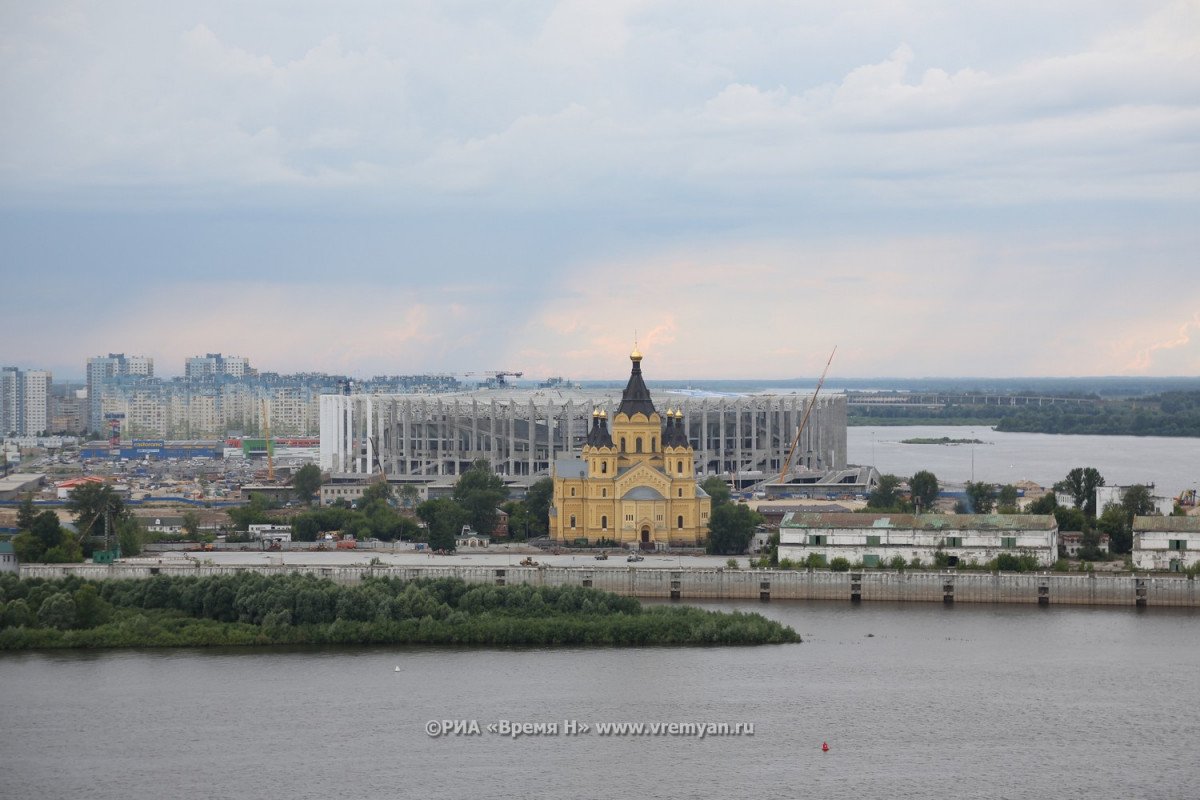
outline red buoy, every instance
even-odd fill
[[[824,752],[828,752],[830,748],[827,742],[823,742],[821,748],[823,753]]]

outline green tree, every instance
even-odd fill
[[[1071,470],[1063,480],[1054,485],[1054,490],[1068,494],[1072,497],[1074,506],[1082,510],[1090,519],[1094,519],[1097,513],[1095,488],[1105,485],[1105,480],[1095,468],[1089,467],[1078,467]]]
[[[37,615],[38,621],[43,627],[49,627],[61,629],[68,629],[76,625],[76,611],[75,604],[71,596],[64,592],[58,592],[46,598],[39,608]]]
[[[98,589],[94,584],[89,583],[84,585],[74,592],[73,599],[75,610],[75,621],[79,628],[91,628],[106,623],[112,616],[112,606],[100,596]]]
[[[465,472],[461,475],[453,490],[453,498],[467,513],[469,522],[476,533],[491,534],[498,522],[497,510],[508,495],[502,479],[491,469],[490,464],[486,459],[479,459]]]
[[[1109,504],[1096,521],[1096,527],[1101,531],[1108,534],[1110,539],[1110,552],[1117,554],[1123,554],[1131,552],[1132,546],[1132,532],[1130,524],[1131,519],[1125,509],[1116,504]]]
[[[1137,484],[1127,488],[1122,495],[1121,505],[1128,516],[1131,524],[1134,516],[1147,516],[1157,513],[1157,507],[1148,486]]]
[[[451,498],[438,498],[421,503],[416,510],[417,516],[427,525],[429,546],[433,549],[451,551],[455,549],[455,538],[469,519],[469,513]]]
[[[900,491],[901,478],[891,474],[880,475],[879,481],[875,487],[868,495],[866,508],[870,510],[903,512],[911,509],[910,503],[906,503]]]
[[[748,505],[742,504],[725,503],[715,508],[712,512],[709,524],[708,552],[723,555],[737,555],[745,552],[754,534],[755,528],[763,522],[762,516],[750,509]]]
[[[1030,503],[1026,508],[1027,513],[1037,515],[1046,515],[1053,514],[1058,507],[1057,499],[1054,492],[1050,491]]]
[[[30,530],[37,512],[33,502],[31,494],[26,494],[18,508],[17,519],[17,527],[19,531],[26,531]]]
[[[965,485],[966,502],[969,513],[980,514],[989,514],[993,511],[996,495],[995,485],[985,482],[974,482],[968,481]]]
[[[1011,484],[1007,484],[999,488],[997,495],[997,504],[999,513],[1004,514],[1015,514],[1018,510],[1018,504],[1019,490]]]
[[[195,510],[188,510],[183,514],[181,526],[186,537],[193,540],[198,539],[200,532],[200,516]]]
[[[298,498],[307,505],[311,505],[313,500],[320,488],[322,481],[322,474],[320,468],[314,464],[306,464],[296,471],[292,478],[292,486]]]
[[[36,618],[25,599],[19,598],[8,603],[5,609],[2,622],[4,627],[29,627],[35,624]]]
[[[270,522],[271,518],[267,513],[268,503],[260,494],[252,494],[247,504],[242,506],[230,507],[226,512],[235,528],[241,531],[247,531],[250,524],[265,524]]]
[[[1071,507],[1055,507],[1052,513],[1055,517],[1057,526],[1060,531],[1077,531],[1081,532],[1085,530],[1089,527],[1087,518],[1082,510]]]
[[[12,541],[14,551],[19,561],[29,563],[65,563],[82,561],[82,551],[78,543],[70,533],[62,528],[57,516],[53,511],[45,510],[35,516],[28,530],[17,535]]]
[[[398,493],[401,504],[404,508],[413,508],[417,503],[419,499],[419,489],[414,485],[406,483],[399,486]],[[552,483],[550,479],[544,479]]]
[[[909,483],[913,501],[918,511],[928,513],[933,511],[940,492],[940,486],[934,473],[923,469],[912,476]]]
[[[532,484],[526,494],[525,503],[530,520],[530,536],[544,536],[548,534],[549,526],[549,508],[553,499],[553,480],[549,478],[543,478]]]
[[[112,486],[106,483],[94,483],[90,482],[81,485],[72,490],[65,508],[75,515],[75,521],[81,536],[102,536],[105,532],[106,519],[113,525],[126,514],[124,502]]]
[[[714,512],[721,505],[731,502],[732,494],[729,485],[725,483],[722,479],[716,476],[710,476],[701,483],[701,487],[704,491],[711,499],[711,506]]]
[[[379,480],[366,487],[363,492],[358,503],[359,508],[364,509],[370,506],[381,505],[390,505],[392,499],[393,493],[391,485],[385,481]]]
[[[116,535],[122,556],[131,557],[139,555],[145,542],[149,540],[149,535],[146,529],[136,517],[129,516],[117,523]]]

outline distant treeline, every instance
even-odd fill
[[[1200,436],[1200,391],[1177,391],[1133,400],[1102,400],[1096,403],[1010,406],[947,405],[940,407],[851,407],[848,413],[850,425],[990,425],[1000,431],[1071,434],[1169,436]]]
[[[155,577],[145,580],[88,581],[73,577],[56,580],[0,578],[0,649],[328,644],[431,644],[489,646],[548,646],[743,645],[797,642],[800,637],[790,628],[756,614],[717,612],[682,606],[643,607],[638,600],[582,587],[477,586],[453,578],[413,581],[379,577],[349,587],[307,575],[268,576],[255,573],[205,577]]]
[[[1036,407],[1018,407],[1003,416],[997,424],[997,430],[1004,431],[1067,434],[1095,434],[1196,437],[1200,435],[1200,392],[1169,392],[1149,398],[1121,401],[1107,401],[1091,405],[1075,406],[1060,405]]]

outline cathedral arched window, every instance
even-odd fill
[[[642,437],[636,437],[636,452],[640,454],[643,450],[643,441]]]
[[[657,448],[655,443],[657,442],[656,437],[652,437],[650,447],[651,452],[655,452]]]
[[[621,437],[620,442],[620,448],[621,452],[626,452],[626,441],[625,437]]]
[[[601,462],[601,467],[600,471],[603,475],[607,473],[607,467],[608,465],[606,460]]]
[[[684,526],[684,518],[681,514],[677,518],[677,528],[682,529]]]
[[[602,516],[601,519],[601,527],[603,530],[607,530],[608,525],[607,524],[607,516]]]
[[[679,474],[683,474],[683,461],[681,460],[677,462],[677,473]]]
[[[574,515],[570,516],[570,528],[574,529],[576,526],[576,518]]]

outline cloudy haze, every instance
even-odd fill
[[[651,378],[786,377],[817,374],[835,343],[839,376],[1195,374],[1200,366],[1200,2],[864,2],[842,11],[837,3],[606,2],[551,3],[5,3],[0,10],[0,232],[4,255],[0,364],[50,368],[63,377],[81,375],[86,356],[112,351],[152,355],[161,374],[179,374],[186,355],[217,351],[246,356],[260,369],[370,374],[502,369],[585,378],[620,377],[636,330]]]

